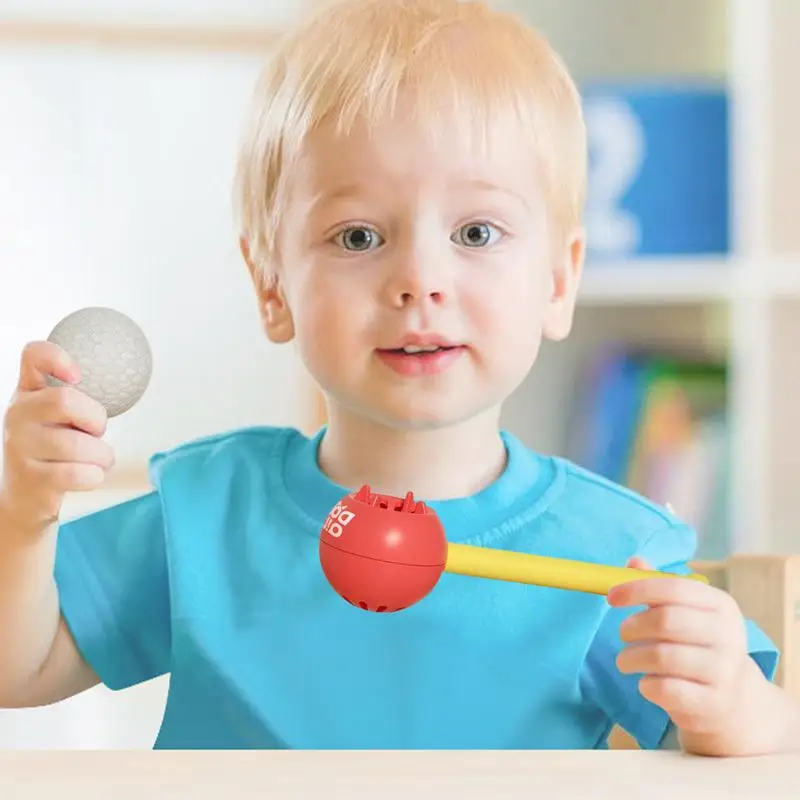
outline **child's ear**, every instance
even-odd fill
[[[560,341],[566,338],[571,331],[576,302],[585,256],[585,232],[580,228],[567,241],[567,246],[559,263],[555,265],[552,274],[552,293],[545,314],[543,329],[544,337],[554,341]]]
[[[286,343],[294,339],[294,328],[292,315],[278,280],[277,274],[268,272],[261,266],[255,263],[251,256],[249,242],[243,236],[240,240],[240,249],[246,264],[256,292],[260,316],[264,330],[271,341],[280,344]]]

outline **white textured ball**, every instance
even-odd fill
[[[102,404],[110,417],[120,416],[135,405],[145,393],[152,374],[152,353],[145,335],[135,322],[120,312],[110,308],[88,307],[70,314],[55,326],[48,339],[66,351],[79,365],[81,372],[81,382],[75,387]]]

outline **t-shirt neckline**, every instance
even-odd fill
[[[527,511],[544,497],[554,480],[555,472],[552,460],[544,458],[527,447],[516,437],[504,429],[499,433],[505,446],[507,458],[504,470],[493,482],[471,496],[441,500],[418,497],[437,513],[445,529],[448,540],[454,542],[465,541],[488,531],[509,520],[516,513]],[[311,437],[299,436],[290,444],[284,461],[283,480],[285,489],[294,505],[315,525],[321,527],[329,512],[342,497],[361,487],[344,487],[331,480],[319,467],[318,450],[328,428],[324,425]]]

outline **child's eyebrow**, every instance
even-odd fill
[[[349,183],[330,189],[323,189],[316,193],[311,202],[311,208],[313,209],[321,205],[335,201],[351,199],[359,196],[364,193],[364,188],[361,184],[353,183]]]
[[[456,181],[454,185],[463,188],[478,189],[484,191],[506,194],[514,198],[530,209],[530,204],[527,198],[523,195],[506,186],[502,186],[482,179],[464,179]]]
[[[324,205],[339,201],[362,197],[369,192],[363,184],[352,182],[328,188],[322,189],[313,196],[308,209],[313,211]],[[530,201],[522,194],[506,186],[499,185],[484,179],[471,178],[455,180],[451,184],[452,188],[462,191],[469,189],[502,194],[513,198],[528,209],[532,211]]]

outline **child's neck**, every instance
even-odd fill
[[[419,500],[442,500],[470,496],[492,483],[505,470],[506,452],[498,427],[499,412],[494,410],[459,424],[439,429],[419,430],[391,427],[360,417],[342,409],[330,408],[328,429],[321,443],[319,454],[319,466],[333,482],[353,490],[367,483],[373,491],[402,497],[411,490]]]

